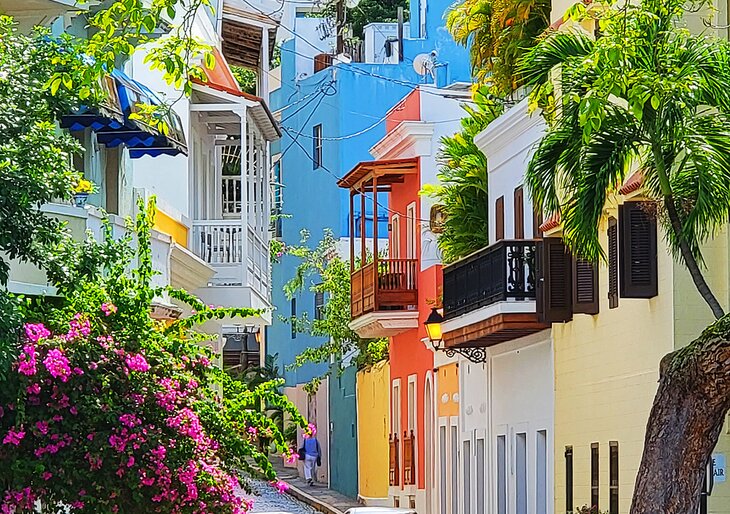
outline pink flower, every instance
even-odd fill
[[[11,444],[17,447],[25,436],[25,432],[21,430],[17,430],[11,428],[8,433],[3,440],[3,444]]]
[[[55,378],[59,378],[62,382],[66,382],[71,374],[71,370],[69,366],[69,361],[60,349],[50,349],[43,363],[50,374]]]
[[[256,427],[250,426],[252,427],[248,427],[247,432],[252,435],[254,436],[258,435],[258,430]]]
[[[51,334],[49,330],[41,323],[36,324],[25,324],[24,327],[27,339],[32,342],[36,342],[42,339],[48,338]]]
[[[34,376],[37,370],[36,366],[37,364],[37,353],[34,344],[26,344],[19,356],[18,367],[18,372],[27,376]]]
[[[43,480],[46,481],[50,480],[53,476],[53,474],[47,471],[43,472],[41,476],[42,476]]]
[[[71,503],[71,507],[75,509],[83,509],[85,505],[85,503],[81,501],[78,500]]]
[[[289,485],[284,482],[280,480],[275,481],[271,483],[277,491],[281,494],[282,494],[289,490]]]
[[[49,423],[46,421],[37,421],[36,423],[36,427],[41,434],[43,435],[47,435],[49,430]]]
[[[145,372],[149,370],[150,366],[142,355],[138,354],[130,354],[125,357],[125,363],[130,371]]]
[[[40,385],[37,383],[31,385],[26,388],[27,393],[32,395],[36,395],[40,394],[41,390]]]
[[[298,453],[294,452],[292,449],[282,455],[282,457],[285,459],[286,463],[291,464],[295,463],[298,461],[299,457]]]
[[[71,406],[69,409],[70,414],[74,415],[75,417],[78,413],[78,409],[74,406]]]
[[[132,456],[131,455],[128,459],[126,466],[132,468],[130,467],[134,466],[135,460],[136,459]]]
[[[114,304],[110,303],[104,303],[101,305],[101,309],[107,317],[117,312],[117,308]]]

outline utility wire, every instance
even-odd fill
[[[415,217],[409,216],[398,211],[392,209],[385,205],[384,205],[377,200],[377,193],[373,193],[373,199],[375,204],[392,214],[398,215],[400,217],[406,219],[412,219],[424,223],[430,223],[430,220],[427,220]],[[298,140],[294,139],[293,143],[297,145],[304,153],[311,162],[315,163],[313,156],[304,148]],[[342,179],[338,176],[321,162],[320,161],[319,167],[338,181]],[[360,194],[368,194],[362,190],[355,188],[354,190]],[[291,134],[283,127],[283,129],[291,138]]]

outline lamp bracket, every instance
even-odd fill
[[[485,363],[487,360],[487,353],[485,348],[479,347],[471,347],[469,348],[446,348],[442,350],[449,358],[453,357],[457,353],[458,353],[466,358],[470,361],[474,363]]]

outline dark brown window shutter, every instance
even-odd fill
[[[608,237],[608,296],[610,310],[619,306],[619,279],[618,256],[618,228],[616,218],[610,217],[608,221],[608,229],[607,233]]]
[[[593,262],[575,258],[573,261],[573,313],[598,314],[599,310],[598,291],[598,264]]]
[[[504,197],[502,196],[496,200],[495,205],[495,241],[498,241],[504,239]]]
[[[657,259],[657,228],[655,218],[648,213],[644,202],[629,202],[619,207],[620,265],[620,282],[621,296],[628,298],[650,298],[658,294]]]
[[[572,319],[572,257],[565,246],[561,238],[546,238],[538,242],[538,257],[537,306],[540,319],[545,322],[563,322]]]
[[[524,210],[523,189],[522,185],[514,190],[514,239],[524,239]]]
[[[541,210],[533,206],[533,238],[538,239],[543,237],[542,230],[541,232],[540,227],[544,222],[543,218],[543,214]]]

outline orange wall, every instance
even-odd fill
[[[459,403],[454,401],[454,395],[459,393],[458,367],[457,363],[452,363],[438,368],[438,397],[436,400],[438,404],[437,412],[439,417],[454,417],[459,415]],[[448,395],[448,399],[445,403],[442,399],[443,395]]]
[[[416,88],[402,100],[387,112],[386,117],[386,133],[390,132],[403,121],[418,121],[421,119],[420,114],[420,91]]]
[[[427,335],[423,324],[429,315],[434,300],[440,295],[442,282],[441,265],[431,267],[418,273],[418,295],[419,327],[390,338],[390,354],[391,380],[400,379],[401,407],[401,427],[408,427],[408,377],[416,374],[416,398],[417,456],[418,474],[417,487],[423,489],[425,482],[425,467],[424,414],[425,410],[424,397],[426,374],[434,368],[433,353],[422,341]],[[416,201],[416,218],[422,218],[418,193],[420,189],[420,174],[405,177],[405,182],[394,186],[389,200],[391,210],[401,214],[401,258],[405,258],[406,208],[408,204]],[[421,241],[421,223],[417,220],[416,227],[416,256],[420,261]]]

